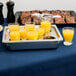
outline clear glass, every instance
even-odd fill
[[[29,24],[27,22],[27,25],[26,23],[24,27],[26,28],[26,31],[33,31],[35,28],[35,24],[33,22]]]
[[[74,28],[72,27],[64,27],[62,31],[65,42],[64,40],[63,44],[67,46],[73,45],[72,44],[72,42],[74,34]]]
[[[9,31],[19,31],[19,24],[17,23],[11,23],[7,25],[9,26],[8,27]]]
[[[44,28],[44,33],[46,34],[50,33],[51,29],[51,22],[47,20],[48,21],[44,20],[41,22],[41,23],[40,27],[43,28]]]
[[[38,40],[38,33],[36,29],[32,30],[34,31],[27,31],[27,40]]]

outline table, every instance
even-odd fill
[[[59,47],[60,48],[54,49],[38,50],[27,50],[21,51],[23,50],[19,51],[8,51],[6,47],[1,43],[2,41],[2,33],[0,33],[0,76],[76,76],[76,26],[75,29],[75,33],[73,41],[73,45],[68,47],[69,46],[64,46],[62,42]],[[3,25],[3,26],[8,24],[6,23],[6,21]],[[61,33],[62,28],[59,28],[59,29]]]

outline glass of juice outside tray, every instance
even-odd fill
[[[72,27],[64,27],[62,31],[63,35],[65,42],[64,40],[64,45],[68,46],[73,44],[72,43],[72,42],[74,34],[74,28]]]

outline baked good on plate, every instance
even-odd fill
[[[65,22],[64,18],[55,18],[55,23],[59,24],[60,23],[65,23]]]

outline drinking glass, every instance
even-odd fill
[[[63,36],[65,41],[64,40],[64,45],[68,46],[73,44],[72,43],[72,42],[74,34],[74,28],[72,27],[64,27],[62,31],[63,32]]]
[[[33,31],[35,29],[35,25],[32,21],[30,24],[26,23],[24,27],[27,31]]]
[[[19,31],[19,24],[17,23],[11,23],[7,25],[9,26],[8,27],[9,31]]]

